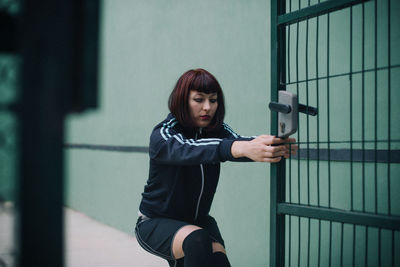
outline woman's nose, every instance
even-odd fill
[[[203,109],[205,110],[209,110],[210,108],[210,103],[207,99],[205,102],[204,100]]]

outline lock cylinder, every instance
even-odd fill
[[[278,137],[285,138],[296,132],[298,128],[298,111],[307,115],[316,116],[318,112],[317,108],[301,104],[298,103],[298,99],[296,94],[288,91],[280,90],[278,96],[278,102],[270,102],[269,107],[271,111],[278,112],[278,126],[279,130]]]

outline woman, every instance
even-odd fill
[[[139,243],[145,250],[167,260],[171,266],[199,267],[212,266],[224,267],[230,265],[226,253],[224,243],[216,222],[209,214],[220,173],[220,162],[228,161],[244,161],[279,162],[282,157],[289,157],[288,145],[283,143],[294,142],[294,139],[283,140],[269,135],[264,135],[253,138],[238,136],[228,125],[223,122],[225,111],[223,94],[220,85],[213,75],[203,69],[188,70],[179,79],[169,98],[169,108],[171,112],[164,121],[160,123],[154,128],[150,138],[150,164],[149,177],[143,193],[139,211],[139,217],[135,230],[136,236]]]

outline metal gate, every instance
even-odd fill
[[[299,0],[272,0],[271,5],[271,101],[278,101],[278,90],[287,90],[297,94],[300,103],[318,108],[318,116],[298,115],[299,129],[294,136],[300,148],[297,156],[271,166],[271,214],[270,259],[271,266],[400,266],[400,129],[400,53],[398,48],[400,44],[400,0],[376,0],[372,1],[350,0],[311,1]],[[278,115],[272,112],[271,119],[272,134],[278,134]]]

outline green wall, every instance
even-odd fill
[[[203,1],[108,1],[104,0],[103,4],[101,64],[101,85],[100,108],[92,112],[70,116],[67,122],[67,143],[79,143],[136,146],[147,146],[152,127],[167,116],[167,99],[178,77],[188,69],[200,67],[207,69],[217,77],[225,93],[227,109],[226,123],[243,135],[255,135],[269,132],[269,113],[267,107],[269,100],[269,46],[269,1],[215,1],[211,0]],[[143,153],[124,153],[66,149],[67,167],[67,188],[66,205],[83,212],[94,218],[132,234],[142,190],[148,176],[148,155]],[[222,169],[220,183],[211,212],[217,219],[226,242],[227,250],[234,266],[267,266],[269,261],[269,178],[269,166],[261,163],[224,163]]]

